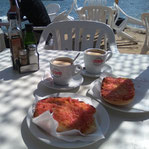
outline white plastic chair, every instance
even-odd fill
[[[133,17],[129,16],[115,3],[114,2],[114,7],[102,6],[85,6],[79,9],[77,12],[78,15],[80,20],[91,20],[103,22],[109,25],[110,25],[111,28],[114,29],[117,35],[122,37],[123,38],[130,40],[136,43],[137,43],[136,39],[134,38],[124,31],[128,24],[134,24],[143,26],[143,25],[142,21]],[[123,14],[124,18],[124,19],[119,26],[116,23],[118,20],[121,14]]]
[[[51,3],[47,5],[46,8],[48,14],[51,20],[52,22],[53,20],[57,15],[60,9],[60,5],[56,3]]]
[[[69,15],[71,12],[71,10],[67,11],[68,10],[64,10],[64,11],[60,13],[54,18],[52,22],[66,21],[70,21],[74,20],[74,17],[73,17]]]
[[[53,48],[53,49],[62,50],[69,50],[82,51],[88,48],[96,47],[97,48],[101,48],[105,50],[107,50],[107,44],[108,42],[108,50],[110,50],[114,52],[118,52],[117,46],[115,42],[115,37],[113,32],[110,27],[103,23],[96,22],[90,21],[60,21],[62,22],[57,22],[49,24],[43,31],[38,45],[38,50],[45,49],[46,47],[47,40],[49,36],[49,34],[52,34]],[[104,41],[107,41],[105,44],[104,46]]]
[[[99,5],[97,6],[85,6],[79,9],[78,13],[77,11],[79,18],[79,20],[86,20],[95,21],[102,22],[109,25],[111,27],[113,27],[114,22],[115,23],[114,19],[115,21],[115,10],[114,10],[110,7]]]
[[[70,14],[74,8],[74,4],[73,2],[69,10],[65,10],[57,15],[53,20],[52,22],[65,21],[70,21],[74,20],[74,17],[70,16]]]
[[[131,16],[130,16],[123,11],[116,3],[114,3],[115,15],[116,13],[115,21],[114,21],[112,26],[111,27],[116,30],[117,35],[129,40],[130,40],[137,43],[136,39],[128,34],[129,33],[124,32],[124,30],[127,26],[127,25],[131,24],[136,25],[143,26],[143,25],[142,21]],[[122,22],[119,26],[117,25],[116,24],[117,21],[120,17],[121,15],[124,19],[124,21],[122,21]]]
[[[86,20],[97,21],[105,23],[109,25],[110,25],[110,28],[113,24],[114,20],[115,15],[114,17],[115,11],[111,8],[106,6],[102,6],[101,5],[97,6],[85,6],[81,8],[78,14],[79,16],[79,20]]]
[[[141,18],[145,26],[146,30],[146,35],[143,47],[142,46],[141,54],[146,54],[149,50],[149,13],[143,13],[141,16]]]

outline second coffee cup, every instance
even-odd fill
[[[90,48],[84,51],[84,58],[85,68],[88,73],[95,74],[99,74],[101,71],[101,69],[106,61],[108,61],[112,56],[112,52],[110,51],[106,51],[96,48]]]
[[[82,69],[83,68],[79,65],[76,65],[74,64],[72,59],[68,57],[57,57],[59,58],[52,59],[50,62],[50,68],[52,77],[55,84],[61,85],[65,85],[69,84],[70,79],[72,79],[72,77],[80,73]]]

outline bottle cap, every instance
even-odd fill
[[[35,51],[37,46],[35,44],[32,44],[28,45],[29,52],[30,51]]]
[[[26,31],[32,31],[33,29],[33,24],[31,23],[27,23],[29,24],[25,24],[25,27]]]
[[[10,12],[8,13],[9,19],[17,19],[17,13],[15,12]]]

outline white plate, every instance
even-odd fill
[[[67,148],[77,148],[87,146],[94,143],[99,140],[88,142],[79,141],[71,142],[67,142],[54,137],[47,134],[37,126],[33,123],[32,122],[32,112],[31,108],[30,108],[27,115],[26,122],[27,120],[27,125],[32,134],[37,138],[45,143],[46,143],[53,146]],[[82,96],[72,93],[56,93],[58,94],[54,94],[48,95],[53,97],[54,96],[67,97],[69,96],[73,98],[80,98],[82,100],[90,100],[93,104],[95,108],[96,106],[96,112],[95,117],[101,129],[104,136],[107,132],[109,127],[110,121],[109,116],[107,112],[103,106],[101,104],[94,100],[92,100],[88,97],[84,96]]]
[[[100,76],[102,72],[103,73],[104,72],[112,73],[112,67],[110,65],[106,64],[105,63],[101,69],[101,73],[98,74],[92,74],[86,71],[85,66],[82,71],[82,75],[89,77],[96,78]]]
[[[82,75],[79,74],[74,76],[73,77],[70,81],[68,85],[61,85],[55,84],[50,76],[50,73],[49,72],[45,72],[45,73],[42,79],[41,83],[47,87],[51,89],[63,91],[70,90],[75,88],[81,85],[82,84],[84,79],[83,79]]]
[[[144,113],[149,112],[149,83],[148,81],[144,81],[139,79],[132,79],[133,83],[134,83],[135,91],[135,96],[132,102],[129,104],[125,106],[115,106],[104,101],[101,96],[100,94],[101,84],[103,78],[100,78],[98,79],[93,82],[92,81],[91,88],[91,89],[87,92],[91,95],[97,100],[101,102],[104,105],[110,108],[115,110],[124,112],[129,113]]]

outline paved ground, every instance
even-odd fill
[[[120,38],[122,37],[117,37],[117,34],[116,37],[116,41],[118,48],[118,49],[120,52],[121,53],[127,53],[136,54],[140,54],[142,48],[144,43],[146,34],[145,35],[145,30],[141,29],[137,30],[139,29],[130,28],[128,28],[124,30],[133,37],[134,37],[134,38],[137,42],[137,44],[131,41],[124,39]],[[146,53],[149,54],[149,51]]]

